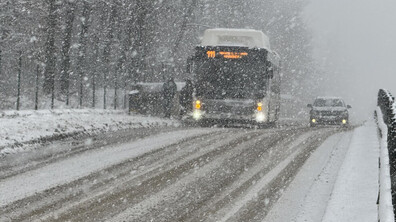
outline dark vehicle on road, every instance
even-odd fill
[[[268,37],[263,32],[249,29],[209,29],[205,31],[201,45],[196,47],[194,56],[190,57],[187,70],[191,73],[194,80],[196,93],[193,103],[193,108],[192,117],[197,122],[233,124],[235,123],[260,125],[269,124],[275,124],[279,117],[280,97],[280,60],[278,55],[270,49]]]
[[[312,104],[308,104],[307,107],[311,108],[310,115],[310,126],[313,127],[319,125],[319,124],[324,125],[338,125],[347,126],[349,123],[349,116],[348,109],[352,107],[350,105],[346,105],[342,98],[336,97],[317,97]]]

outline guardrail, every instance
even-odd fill
[[[386,124],[388,128],[387,139],[388,145],[389,155],[391,166],[391,175],[395,175],[394,174],[396,170],[396,108],[395,99],[389,91],[382,89],[380,89],[378,95],[378,105],[382,111],[384,123]]]
[[[378,98],[377,103],[378,107],[376,111],[377,122],[381,137],[380,168],[380,183],[379,206],[379,221],[395,221],[394,214],[396,207],[394,204],[392,208],[392,203],[396,203],[396,114],[396,108],[395,99],[388,90],[380,89],[378,93]]]

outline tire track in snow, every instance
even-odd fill
[[[250,156],[243,156],[244,152],[251,149],[256,142],[253,138],[245,138],[244,140],[218,148],[225,150],[218,157],[208,160],[206,164],[196,169],[196,172],[190,174],[185,177],[180,179],[174,184],[170,184],[168,188],[158,193],[154,194],[152,198],[144,200],[145,201],[127,210],[110,221],[148,221],[153,220],[158,221],[183,221],[187,220],[193,216],[193,212],[198,209],[207,204],[222,188],[227,189],[228,185],[232,183],[236,177],[245,171],[245,166],[250,166],[252,158],[258,158],[257,153],[258,149],[254,152],[248,151]],[[290,131],[287,131],[282,134],[274,134],[262,135],[256,138],[263,138],[270,148]]]
[[[156,138],[144,139],[131,144],[126,144],[115,147],[111,146],[101,150],[96,150],[89,155],[82,155],[72,158],[60,161],[38,169],[31,171],[0,181],[0,208],[13,202],[43,191],[52,187],[58,186],[88,175],[95,171],[99,171],[118,163],[137,156],[171,144],[183,139],[194,136],[206,134],[208,130],[200,129],[188,131],[177,131],[169,133],[160,134]]]

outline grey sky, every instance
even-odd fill
[[[376,103],[376,95],[379,88],[387,88],[396,96],[396,0],[311,0],[305,14],[308,22],[314,34],[314,53],[319,66],[323,73],[323,81],[321,81],[322,94],[340,96],[344,97],[348,103],[353,106],[353,113],[357,119],[361,120],[372,114]]]

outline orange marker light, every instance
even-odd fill
[[[257,105],[257,109],[258,111],[262,111],[262,105],[263,105],[260,101]]]
[[[196,109],[200,109],[201,107],[201,103],[198,99],[195,103],[195,107]]]

